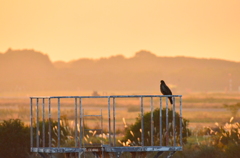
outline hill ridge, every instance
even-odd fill
[[[0,92],[27,91],[84,91],[88,90],[109,91],[138,91],[159,92],[159,81],[163,79],[173,90],[174,92],[229,91],[232,86],[232,91],[238,91],[240,84],[240,62],[231,61],[219,59],[214,59],[187,57],[180,56],[174,57],[167,57],[157,56],[149,51],[143,50],[139,51],[132,57],[127,58],[122,55],[117,55],[106,58],[93,59],[81,58],[67,62],[61,61],[52,62],[47,55],[35,50],[13,50],[9,49],[4,53],[0,53],[0,72],[4,77],[0,77]],[[230,80],[232,81],[231,86],[229,85]]]

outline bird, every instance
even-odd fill
[[[166,84],[162,79],[160,82],[160,90],[163,95],[172,95],[172,93],[168,86]],[[172,98],[173,97],[168,97],[169,100],[171,104],[173,103]]]

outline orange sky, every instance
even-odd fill
[[[240,0],[147,0],[72,0],[68,1],[64,0],[0,0],[0,52],[5,52],[8,48],[17,49],[34,49],[49,55],[51,61],[62,60],[66,61],[86,57],[91,58],[108,57],[113,55],[122,54],[127,57],[133,56],[138,51],[143,49],[148,50],[159,56],[188,56],[210,58],[217,58],[236,61],[240,61]]]

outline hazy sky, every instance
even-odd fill
[[[84,57],[93,58],[108,57],[113,55],[122,54],[127,57],[133,56],[139,50],[147,50],[159,56],[186,56],[210,58],[217,58],[229,60],[240,61],[240,0],[0,0],[0,52],[5,52],[8,48],[17,49],[34,49],[48,55],[52,61],[61,60],[67,61]]]

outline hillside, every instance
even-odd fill
[[[205,59],[185,57],[165,57],[157,56],[150,52],[146,51],[140,51],[130,58],[126,58],[121,55],[114,56],[107,58],[101,58],[96,60],[88,59],[80,59],[68,62],[59,61],[54,63],[50,61],[49,57],[43,53],[32,50],[12,50],[10,49],[4,53],[0,53],[0,71],[1,75],[0,82],[0,92],[29,91],[84,91],[88,90],[109,91],[134,91],[159,92],[159,80],[163,79],[172,89],[176,93],[188,92],[225,91],[229,89],[229,74],[231,74],[232,82],[232,90],[237,91],[240,84],[240,63],[236,62],[214,59]]]

